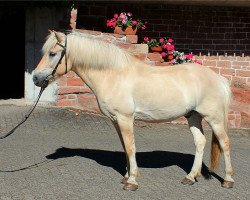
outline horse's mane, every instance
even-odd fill
[[[91,68],[103,69],[108,68],[121,68],[132,67],[134,58],[130,53],[123,49],[111,43],[106,42],[96,36],[90,34],[75,32],[67,35],[67,53],[74,64],[75,65]],[[47,38],[45,43],[42,49],[43,54],[47,53],[52,48],[56,45],[57,41],[54,33],[51,33]]]

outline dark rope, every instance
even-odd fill
[[[13,133],[14,133],[15,130],[28,119],[31,113],[32,113],[36,106],[43,92],[47,86],[48,84],[47,82],[49,81],[45,80],[37,98],[34,104],[27,114],[24,117],[21,122],[17,124],[14,128],[4,135],[0,137],[0,139],[3,139],[9,136]]]
[[[3,139],[9,136],[22,124],[28,119],[31,113],[32,113],[36,106],[43,92],[48,85],[49,79],[50,76],[54,76],[55,73],[58,67],[61,62],[62,59],[65,55],[65,68],[66,66],[65,75],[67,72],[67,58],[66,54],[67,40],[67,36],[65,39],[65,46],[59,43],[56,44],[60,46],[63,48],[60,59],[59,60],[57,64],[52,72],[52,74],[47,76],[45,80],[44,80],[42,84],[41,89],[37,98],[33,106],[29,111],[24,117],[22,121],[18,124],[10,131],[4,135],[0,137],[0,139]]]

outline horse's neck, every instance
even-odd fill
[[[106,70],[91,69],[83,70],[79,67],[73,70],[85,83],[94,93],[97,96],[101,95],[102,92],[104,88],[109,87],[110,84],[115,83],[116,79],[117,79],[115,75],[113,74],[116,72],[113,72]]]

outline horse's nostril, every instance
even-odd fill
[[[33,77],[33,82],[36,83],[38,82],[38,78],[35,74]]]

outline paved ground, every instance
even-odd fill
[[[7,199],[15,200],[20,199],[29,200],[33,199],[46,200],[58,199],[62,200],[123,199],[161,200],[166,199],[207,199],[250,199],[249,180],[250,176],[249,169],[250,158],[249,154],[250,146],[250,137],[249,130],[231,130],[230,135],[232,143],[232,158],[235,171],[235,188],[231,189],[220,188],[220,177],[224,176],[222,163],[217,172],[218,177],[210,180],[200,177],[197,183],[192,186],[184,186],[180,182],[190,169],[193,161],[194,148],[192,136],[185,125],[156,124],[136,123],[135,129],[136,133],[137,159],[142,177],[139,183],[139,190],[135,192],[129,192],[123,191],[120,182],[125,169],[125,159],[119,139],[110,121],[103,117],[82,113],[78,115],[74,112],[65,109],[38,107],[28,120],[12,135],[4,140],[0,140],[0,200]],[[1,135],[17,123],[27,110],[29,106],[5,105],[0,105],[0,129]],[[204,161],[204,166],[208,165],[211,135],[208,126],[204,132],[208,140]]]

